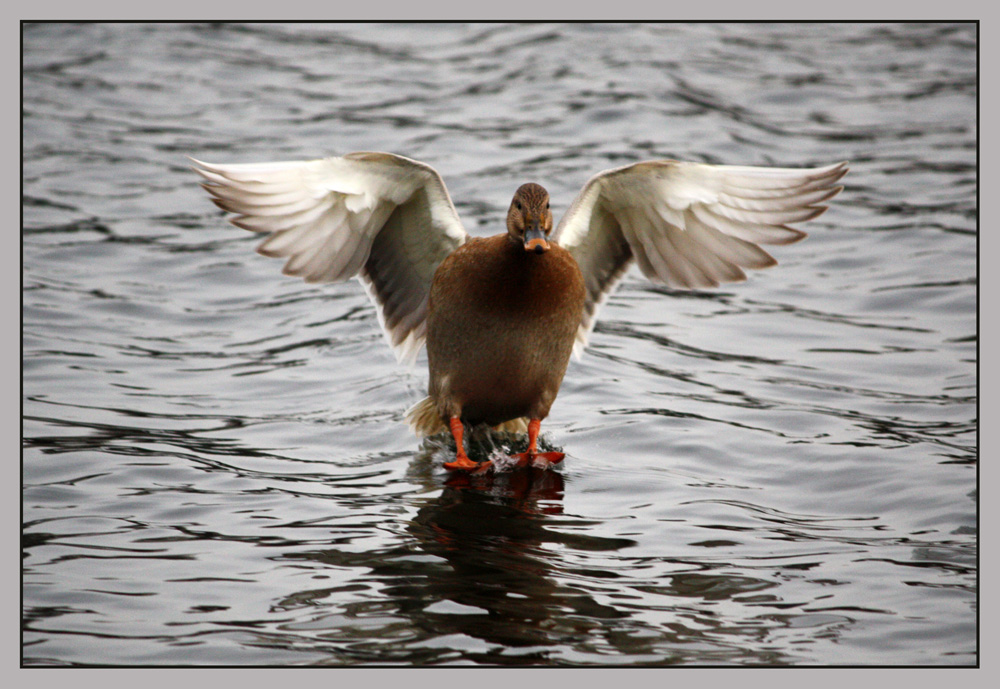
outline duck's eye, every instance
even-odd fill
[[[522,205],[519,201],[515,201],[515,206],[518,211],[522,210]]]
[[[550,207],[550,205],[548,201],[546,204],[546,209],[548,210]]]

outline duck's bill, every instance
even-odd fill
[[[542,253],[549,250],[550,246],[542,231],[536,227],[531,227],[526,232],[524,238],[524,244],[525,250],[529,252]]]

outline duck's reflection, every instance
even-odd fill
[[[503,473],[492,473],[485,475],[472,475],[465,473],[457,473],[444,480],[445,492],[441,497],[442,501],[448,493],[459,494],[463,491],[486,493],[520,510],[530,514],[561,514],[564,483],[563,475],[554,470],[543,470],[527,467]]]
[[[348,552],[335,548],[297,555],[333,566],[367,569],[364,579],[378,590],[378,605],[348,604],[340,608],[352,619],[374,616],[393,620],[408,619],[406,638],[385,639],[378,653],[394,655],[389,646],[399,645],[398,652],[412,660],[415,645],[435,644],[434,659],[459,649],[437,646],[449,639],[476,647],[461,650],[469,658],[487,651],[474,638],[497,650],[487,662],[503,663],[502,648],[521,647],[515,662],[524,663],[537,653],[540,661],[551,647],[585,639],[607,619],[628,615],[598,602],[586,590],[561,582],[560,571],[569,569],[561,557],[564,550],[614,550],[633,545],[634,541],[564,532],[552,527],[554,520],[560,520],[565,479],[558,471],[527,468],[478,476],[448,475],[440,469],[440,448],[429,447],[411,463],[408,479],[440,493],[423,504],[405,527],[408,541],[374,551]],[[315,591],[314,603],[322,605],[323,594]]]
[[[455,475],[446,479],[442,494],[419,510],[407,529],[423,552],[441,559],[447,565],[426,570],[426,576],[416,581],[401,581],[385,591],[401,601],[420,601],[411,611],[420,626],[438,635],[462,634],[505,646],[549,646],[577,635],[586,635],[600,624],[602,618],[623,616],[622,612],[600,604],[584,591],[559,583],[553,572],[561,566],[558,548],[568,537],[548,527],[551,515],[561,514],[565,478],[555,470],[524,469],[480,476]],[[607,539],[587,536],[589,548],[602,550],[615,549],[632,544],[625,539]]]

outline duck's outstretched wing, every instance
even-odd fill
[[[601,172],[587,182],[555,230],[554,239],[574,256],[581,268],[587,288],[587,301],[575,348],[579,356],[596,319],[597,310],[634,260],[649,279],[680,289],[706,288],[746,279],[743,268],[766,268],[777,263],[759,244],[789,244],[807,235],[786,225],[812,219],[827,209],[821,204],[843,189],[835,184],[848,170],[846,162],[812,169],[723,166],[665,160],[638,163]]]
[[[388,153],[358,152],[343,156],[307,161],[221,165],[196,161],[196,171],[208,181],[202,184],[218,207],[238,215],[229,220],[238,227],[270,235],[256,250],[263,255],[287,258],[283,272],[313,282],[336,282],[359,276],[376,306],[381,324],[399,360],[413,362],[426,336],[427,300],[433,275],[438,264],[468,238],[440,175],[426,164]]]

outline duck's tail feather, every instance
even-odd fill
[[[436,406],[429,396],[422,399],[410,407],[405,413],[406,422],[417,436],[429,436],[447,430],[437,411]]]
[[[528,424],[529,420],[525,417],[521,417],[506,421],[492,428],[495,431],[513,433],[526,433],[528,429]]]
[[[448,430],[438,413],[436,406],[432,399],[428,396],[413,404],[405,413],[406,422],[417,436],[429,436]],[[527,433],[528,419],[522,417],[508,420],[492,428],[496,431],[514,433]]]

